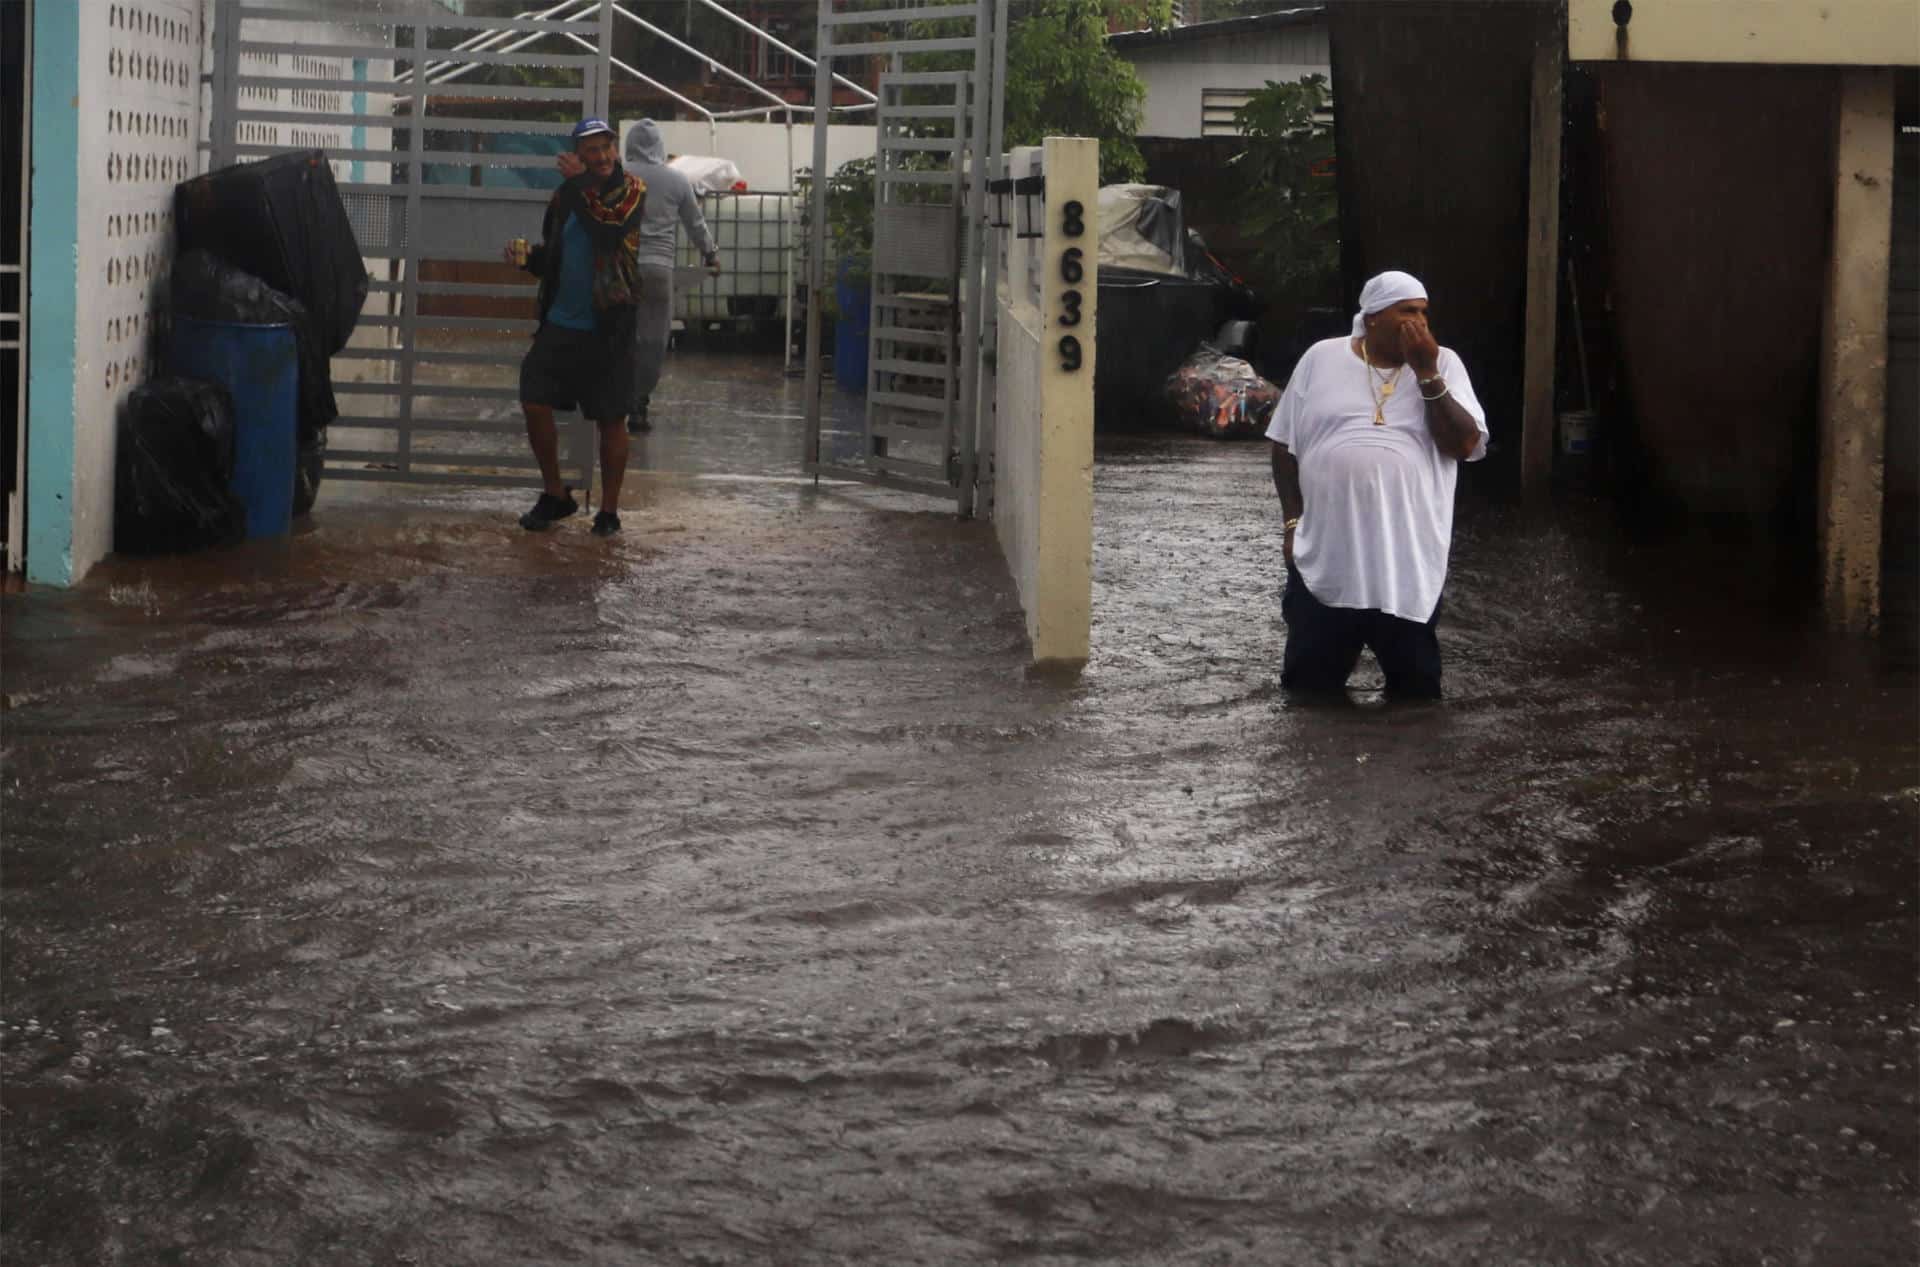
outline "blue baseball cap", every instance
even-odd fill
[[[596,117],[589,117],[581,121],[572,129],[571,138],[575,143],[587,137],[602,134],[617,137],[617,132],[606,120]]]

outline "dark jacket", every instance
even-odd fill
[[[617,223],[601,219],[588,211],[582,177],[563,182],[549,201],[542,222],[542,241],[530,247],[526,269],[539,279],[538,298],[539,319],[543,327],[557,295],[565,245],[564,230],[569,216],[577,218],[595,254],[594,310],[599,334],[614,339],[632,337],[637,296],[637,245],[646,203],[645,186],[617,164],[599,193],[603,202],[614,203],[627,196],[633,199],[630,211]],[[616,276],[625,279],[606,286],[601,279]]]

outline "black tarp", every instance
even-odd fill
[[[175,187],[175,232],[178,252],[206,249],[299,301],[312,315],[326,355],[331,356],[344,348],[359,318],[370,285],[360,250],[324,154],[312,149],[216,170]]]
[[[245,508],[230,489],[235,463],[235,437],[232,403],[224,387],[194,379],[157,378],[131,391],[120,416],[116,460],[114,547],[117,552],[140,555],[182,552],[239,541],[245,533]]]

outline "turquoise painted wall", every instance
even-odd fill
[[[31,227],[28,319],[31,336],[28,371],[26,505],[26,562],[29,581],[64,586],[73,581],[76,312],[77,297],[80,4],[52,0],[34,5],[31,55],[33,62],[30,201]]]

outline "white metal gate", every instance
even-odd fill
[[[813,171],[816,191],[825,189],[833,63],[840,58],[891,57],[894,72],[883,77],[876,117],[875,212],[867,403],[860,452],[850,458],[823,453],[820,299],[828,285],[825,196],[810,199],[808,330],[806,344],[807,471],[954,497],[962,515],[975,511],[981,452],[981,363],[984,249],[986,176],[998,149],[999,64],[1004,62],[1005,0],[835,11],[830,0],[821,0],[818,27]],[[922,70],[906,63],[928,53],[967,63],[963,70]]]
[[[875,207],[868,387],[861,459],[868,472],[944,491],[961,483],[962,298],[967,242],[964,226],[970,76],[962,72],[887,75],[881,79],[875,176]]]
[[[606,114],[613,0],[573,0],[528,17],[467,17],[431,0],[353,0],[301,7],[216,0],[207,150],[213,167],[295,150],[325,149],[374,281],[353,344],[334,359],[335,392],[342,406],[328,445],[327,476],[336,479],[523,485],[538,482],[517,406],[517,367],[531,331],[532,279],[497,273],[505,241],[538,237],[543,208],[556,182],[552,158],[579,117]],[[562,429],[562,462],[570,484],[590,485],[595,448],[594,426],[579,417]],[[505,82],[507,70],[534,82]]]

